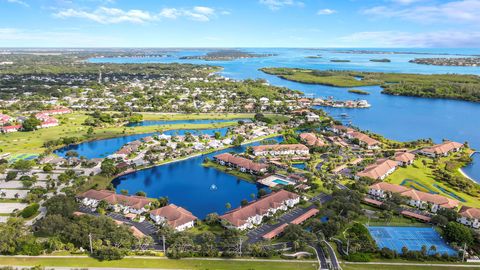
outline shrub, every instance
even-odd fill
[[[101,247],[93,252],[92,256],[96,258],[101,261],[106,260],[119,260],[123,258],[126,254],[126,250],[114,247]]]
[[[9,171],[7,174],[6,179],[6,181],[10,181],[15,179],[17,177],[18,173],[18,172],[13,171]]]
[[[371,259],[369,254],[363,253],[352,253],[354,254],[350,254],[347,258],[348,261],[359,262],[369,262]]]
[[[34,203],[24,208],[20,213],[20,215],[24,218],[29,218],[36,214],[39,208],[40,207],[38,203]]]

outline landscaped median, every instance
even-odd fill
[[[175,260],[167,259],[163,257],[129,257],[121,260],[109,261],[101,261],[85,256],[40,256],[36,257],[20,256],[0,256],[0,265],[25,266],[60,267],[73,267],[77,268],[90,267],[121,268],[148,268],[171,269],[216,269],[220,270],[224,269],[247,270],[253,269],[258,270],[289,270],[293,269],[304,270],[312,270],[318,268],[318,262],[311,260],[307,261],[291,260],[275,260],[235,259],[202,258],[198,258]]]

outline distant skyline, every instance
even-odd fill
[[[261,0],[135,0],[0,0],[0,47],[380,47],[410,47],[414,48],[445,47],[480,48],[480,0]]]

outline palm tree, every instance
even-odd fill
[[[433,252],[429,255],[432,255],[436,253],[437,249],[438,248],[434,245],[432,245],[429,249],[429,251]]]
[[[225,205],[225,206],[227,210],[231,209],[232,206],[231,205],[228,201]]]

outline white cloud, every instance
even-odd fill
[[[480,0],[460,0],[458,1],[452,1],[436,5],[419,5],[408,7],[397,9],[399,8],[384,6],[377,6],[363,11],[364,14],[388,18],[395,17],[408,20],[425,23],[443,22],[448,23],[473,23],[477,24],[480,23]]]
[[[333,14],[337,12],[338,11],[330,9],[326,8],[328,9],[322,9],[317,12],[318,15],[329,15]]]
[[[21,5],[27,7],[31,6],[27,3],[27,2],[19,0],[7,0],[7,2]]]
[[[62,18],[80,18],[89,20],[104,24],[113,24],[125,22],[136,23],[140,24],[157,21],[163,18],[168,19],[175,19],[183,17],[198,21],[207,21],[216,16],[216,10],[209,7],[197,6],[190,9],[164,8],[158,13],[153,13],[149,11],[133,9],[131,10],[124,10],[116,8],[100,7],[93,11],[87,11],[72,8],[60,11],[54,14],[55,17]],[[222,15],[226,15],[225,13],[221,13]]]
[[[296,6],[303,7],[304,5],[304,3],[299,1],[291,0],[259,0],[259,3],[265,5],[272,10],[277,10],[284,7],[289,6]]]
[[[360,46],[370,46],[393,47],[447,47],[451,48],[458,47],[480,47],[480,32],[445,31],[415,33],[391,31],[380,31],[376,32],[360,32],[340,38],[341,41],[351,45]]]
[[[392,2],[403,5],[408,5],[418,2],[423,1],[424,0],[391,0]]]

